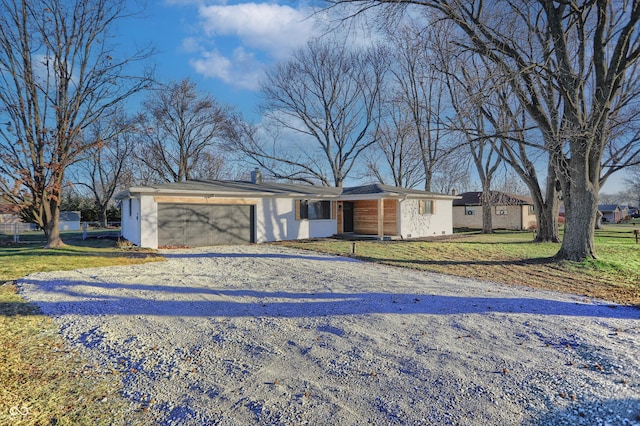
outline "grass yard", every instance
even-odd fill
[[[86,364],[62,339],[54,322],[20,297],[12,281],[33,272],[117,265],[127,265],[163,259],[149,251],[122,250],[111,240],[94,238],[83,241],[78,234],[69,234],[62,237],[69,245],[62,249],[44,250],[41,233],[23,237],[18,245],[0,237],[0,284],[0,316],[0,424],[25,425],[45,424],[76,425],[147,423],[143,407],[131,417],[123,418],[130,403],[119,395],[121,371],[101,371],[94,366]],[[500,232],[492,235],[483,235],[470,233],[439,241],[357,241],[355,256],[365,260],[418,269],[518,285],[523,285],[577,294],[640,306],[640,244],[635,244],[631,226],[609,226],[595,234],[599,259],[578,264],[566,262],[557,263],[551,258],[560,246],[556,244],[534,244],[531,233]],[[314,241],[296,241],[277,243],[287,246],[350,256],[352,242],[327,239]]]
[[[137,251],[127,251],[117,248],[114,240],[102,239],[90,239],[83,241],[75,234],[62,235],[69,245],[65,248],[54,250],[42,250],[41,233],[21,238],[22,243],[16,244],[0,240],[0,285],[0,313],[0,410],[0,424],[23,425],[44,425],[145,424],[143,410],[133,416],[123,417],[130,402],[120,396],[121,380],[119,371],[100,371],[88,364],[64,342],[51,318],[40,314],[35,307],[22,299],[11,281],[33,272],[59,270],[71,270],[76,268],[134,264],[162,259],[151,252]]]
[[[623,304],[640,306],[640,244],[635,243],[632,225],[608,225],[602,230],[596,231],[596,247],[598,259],[583,262],[578,264],[570,262],[557,262],[552,258],[559,248],[559,243],[532,243],[533,235],[529,232],[499,232],[489,235],[469,233],[438,241],[356,241],[356,257],[364,260],[464,277],[475,278],[509,284],[534,287],[614,301]],[[324,239],[320,240],[282,242],[277,244],[341,255],[351,255],[351,241]]]

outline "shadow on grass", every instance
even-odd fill
[[[530,265],[548,265],[557,264],[558,260],[553,257],[548,257],[524,259],[500,260],[440,260],[399,259],[375,257],[363,256],[357,256],[357,258],[365,261],[389,264],[403,264],[408,266],[412,265],[455,266],[471,266],[475,265],[490,266],[502,266],[519,265],[523,266]]]
[[[0,317],[4,316],[7,317],[22,316],[41,315],[42,313],[39,308],[35,305],[31,303],[17,302],[0,302]]]

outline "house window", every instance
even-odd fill
[[[130,197],[128,200],[128,211],[130,218],[132,215],[132,200]]]
[[[529,205],[528,207],[529,215],[531,215],[535,214],[535,206],[533,205]]]
[[[433,200],[418,200],[419,204],[419,214],[422,215],[428,215],[435,214],[435,201]]]
[[[495,209],[495,214],[498,215],[507,215],[507,207],[505,206],[496,206]]]
[[[300,200],[296,200],[296,219],[301,220],[305,219],[310,220],[316,220],[331,219],[331,201],[318,201]]]

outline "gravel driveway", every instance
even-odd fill
[[[640,310],[571,296],[415,271],[265,245],[166,251],[167,262],[30,275],[19,282],[24,296],[58,321],[64,337],[76,345],[87,359],[101,369],[122,371],[124,395],[132,400],[132,409],[147,406],[155,424],[244,424],[324,425],[405,424],[503,424],[640,425]]]

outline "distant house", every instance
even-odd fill
[[[598,205],[598,209],[602,215],[602,223],[619,223],[624,217],[624,212],[621,210],[619,205],[615,204],[605,204],[601,205]]]
[[[60,211],[59,227],[60,231],[79,231],[81,228],[80,222],[81,222],[81,211]]]
[[[122,214],[122,236],[138,246],[153,248],[168,246],[209,246],[219,244],[241,244],[324,237],[336,235],[370,236],[379,239],[412,238],[453,234],[451,207],[455,196],[376,184],[345,188],[334,188],[317,186],[262,182],[255,173],[250,181],[192,181],[131,188],[117,195]]]
[[[11,235],[15,233],[23,233],[37,229],[37,226],[31,223],[24,223],[18,214],[18,209],[14,204],[0,203],[0,234],[6,234]],[[64,211],[60,213],[59,227],[60,231],[80,231],[80,211]]]
[[[22,221],[18,214],[18,209],[14,204],[6,202],[0,198],[0,234],[12,235],[18,233],[26,232],[31,230],[31,224],[27,224]]]
[[[533,228],[537,225],[533,201],[531,198],[497,191],[491,191],[492,227],[495,229],[503,229],[524,230]],[[459,194],[461,198],[453,201],[453,224],[454,228],[463,228],[482,229],[482,192],[468,192]]]

